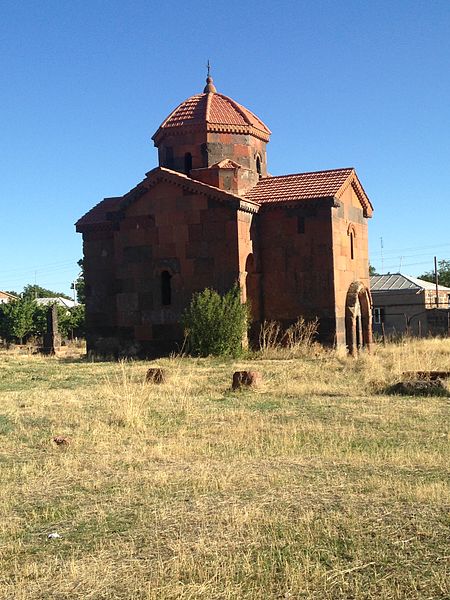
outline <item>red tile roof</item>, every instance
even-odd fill
[[[303,201],[328,198],[339,198],[348,186],[352,186],[361,203],[365,216],[370,217],[372,213],[372,206],[359,181],[353,168],[348,168],[270,177],[262,179],[242,197],[193,179],[188,176],[163,167],[158,167],[147,173],[144,181],[122,197],[105,199],[83,216],[76,224],[78,232],[91,226],[101,227],[109,224],[108,214],[123,209],[137,197],[149,189],[160,180],[166,180],[182,186],[197,192],[207,192],[219,198],[234,202],[241,209],[245,208],[253,212],[258,212],[258,206],[274,206],[287,202]],[[222,168],[234,168],[239,165],[230,160],[226,159],[213,165]]]
[[[227,131],[245,133],[250,133],[267,141],[271,133],[265,124],[253,113],[230,98],[222,94],[210,92],[195,95],[182,102],[163,122],[153,137],[155,141],[159,140],[162,134],[175,129],[201,126],[205,126],[208,131]]]
[[[349,177],[354,172],[353,168],[339,169],[295,174],[269,177],[261,179],[256,186],[249,190],[246,195],[247,199],[263,204],[312,199],[334,197]]]
[[[211,165],[210,170],[211,168],[232,169],[241,168],[241,165],[230,159],[225,159],[223,160],[218,162]]]
[[[106,198],[96,205],[76,222],[77,231],[80,226],[101,224],[108,222],[107,215],[108,213],[113,212],[118,209],[122,200],[122,197],[114,197],[110,198]]]

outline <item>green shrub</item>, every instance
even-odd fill
[[[214,355],[231,356],[235,357],[241,354],[244,337],[247,331],[248,323],[248,306],[241,302],[241,295],[239,286],[235,284],[232,289],[222,296],[214,290],[207,288],[201,292],[194,294],[190,304],[183,316],[183,323],[189,352],[202,356]]]

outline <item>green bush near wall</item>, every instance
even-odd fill
[[[248,305],[241,302],[241,294],[239,286],[235,284],[228,292],[223,295],[212,289],[207,288],[201,292],[194,294],[190,304],[183,316],[183,323],[185,330],[188,351],[192,354],[203,356],[215,355],[237,357],[243,352],[243,342],[245,338],[248,326]]]

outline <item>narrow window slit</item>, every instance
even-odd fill
[[[190,153],[185,153],[184,162],[184,166],[185,174],[188,176],[192,168],[192,154]]]
[[[256,159],[256,170],[260,178],[261,178],[262,174],[261,164],[261,160],[259,156],[257,156]]]
[[[161,301],[163,306],[167,306],[171,304],[171,274],[167,271],[163,271],[161,274]]]

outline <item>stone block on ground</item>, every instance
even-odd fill
[[[403,379],[411,379],[430,380],[445,379],[450,378],[450,371],[412,371],[408,372],[403,372]]]
[[[386,391],[389,394],[395,394],[413,396],[450,396],[450,393],[443,383],[441,379],[417,379],[413,380],[408,380],[402,381],[390,386]]]
[[[146,381],[150,383],[152,383],[161,384],[166,382],[166,373],[164,369],[160,368],[149,368],[146,375]]]
[[[58,446],[68,446],[70,443],[69,439],[63,436],[57,436],[53,438],[53,442]]]
[[[233,390],[241,389],[243,387],[258,387],[262,381],[262,377],[260,372],[254,371],[237,371],[233,374],[232,387]]]

